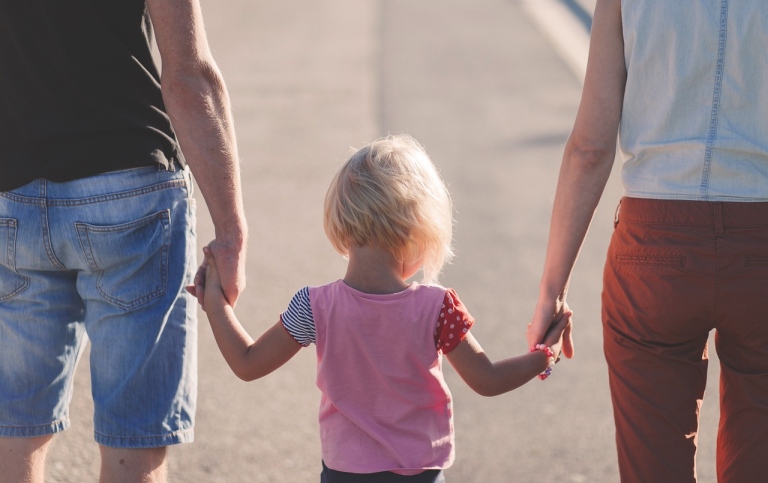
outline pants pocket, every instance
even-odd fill
[[[9,300],[23,291],[29,286],[29,279],[16,272],[15,260],[17,227],[17,220],[9,218],[0,218],[0,303]]]
[[[647,255],[633,254],[618,254],[616,258],[617,263],[624,264],[655,266],[684,267],[685,265],[685,256],[679,256]]]
[[[75,223],[78,239],[90,269],[97,274],[96,287],[100,295],[107,301],[126,310],[134,309],[164,295],[167,291],[168,277],[168,253],[170,245],[170,210],[164,210],[128,223],[111,226],[99,226],[83,223]]]
[[[763,255],[757,256],[759,255],[751,255],[745,257],[745,265],[748,267],[754,267],[763,268],[768,267],[768,256]]]

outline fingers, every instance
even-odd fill
[[[543,343],[554,351],[558,355],[558,359],[561,354],[570,359],[573,355],[572,324],[572,320],[573,312],[566,309],[561,315],[553,320],[546,334],[543,339]]]
[[[551,331],[555,330],[562,333],[566,323],[565,319],[573,315],[564,299],[553,300],[546,298],[540,298],[537,303],[531,323],[529,323],[526,336],[529,348],[546,341]]]
[[[569,321],[564,331],[563,335],[562,354],[567,358],[573,358],[574,354],[574,347],[572,333],[572,327],[573,329],[572,321]]]
[[[210,262],[213,258],[206,255],[201,264],[196,272],[191,285],[187,285],[185,288],[192,296],[196,297],[201,306],[205,310],[204,298],[206,281],[206,273]],[[207,246],[203,248],[204,255],[208,248]]]
[[[566,318],[572,315],[572,311],[568,310],[558,315],[552,315],[551,311],[548,315],[535,316],[533,321],[527,325],[527,341],[530,348],[546,341],[550,333],[556,332],[559,333],[563,331],[566,323]]]
[[[239,296],[245,288],[245,280],[244,253],[227,246],[218,244],[215,240],[209,246],[208,251],[204,250],[209,264],[215,265],[216,273],[227,301],[234,307]]]
[[[212,253],[211,247],[207,245],[207,246],[203,247],[203,253],[205,258],[205,262],[209,264],[213,264],[214,262],[213,251]]]
[[[562,345],[562,354],[567,358],[572,358],[574,354],[574,349],[572,333],[573,329],[573,312],[566,306],[561,321],[563,322]]]
[[[528,324],[526,336],[528,347],[532,347],[537,344],[542,342],[545,336],[546,331],[547,327],[543,327],[543,325],[537,320],[533,322]]]
[[[201,264],[196,273],[193,281],[195,288],[196,294],[201,297],[203,295],[205,286],[205,276],[209,262],[207,256]]]
[[[204,310],[204,300],[205,288],[207,265],[206,261],[203,261],[196,274],[194,278],[195,291],[195,295],[199,301]]]

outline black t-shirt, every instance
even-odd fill
[[[152,31],[144,0],[0,0],[0,191],[7,191],[41,177],[54,181],[72,180],[106,172],[143,166],[166,165],[174,160],[183,164],[183,159],[161,96],[159,74],[151,54]]]

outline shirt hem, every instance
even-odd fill
[[[359,474],[367,474],[383,472],[390,472],[403,475],[412,475],[419,474],[425,471],[434,470],[444,470],[452,466],[453,461],[450,461],[443,465],[437,465],[414,468],[392,467],[383,466],[365,467],[350,466],[346,464],[326,460],[328,459],[322,458],[327,467],[336,471]]]
[[[768,202],[768,196],[764,197],[720,196],[708,196],[681,194],[650,193],[638,192],[631,192],[624,190],[623,197],[646,199],[669,200],[698,201],[721,202]]]

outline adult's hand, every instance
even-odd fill
[[[555,299],[551,301],[540,301],[537,305],[532,321],[528,324],[526,336],[529,348],[540,343],[551,346],[558,341],[557,337],[562,336],[562,354],[567,358],[572,358],[574,354],[574,348],[572,334],[573,323],[572,318],[572,313],[564,300]],[[549,329],[556,328],[557,326],[558,330],[553,332]],[[562,326],[562,332],[558,326],[558,325]]]
[[[225,297],[230,305],[234,307],[240,295],[246,287],[245,264],[245,247],[223,242],[218,239],[214,239],[209,245],[215,259],[222,287]]]
[[[246,253],[245,246],[240,246],[236,243],[227,243],[215,238],[206,246],[210,248],[217,265],[217,269],[225,297],[230,305],[234,307],[240,295],[244,290],[246,285],[245,268]],[[194,285],[186,288],[203,306],[205,288],[206,272],[209,262],[204,258],[194,278]]]

